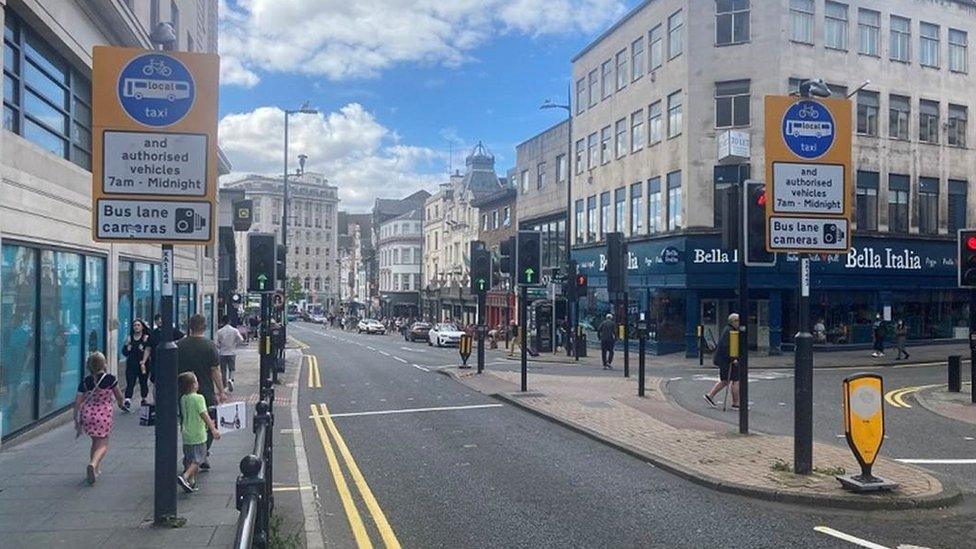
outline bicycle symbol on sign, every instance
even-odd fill
[[[819,118],[819,110],[815,109],[813,105],[808,103],[800,108],[798,112],[798,117],[802,119],[807,118],[815,119]]]
[[[142,73],[146,76],[152,76],[158,73],[160,76],[167,77],[172,74],[172,68],[166,65],[163,60],[150,60],[142,69]]]

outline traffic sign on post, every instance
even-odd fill
[[[219,59],[217,55],[179,52],[162,52],[132,48],[96,46],[93,52],[93,121],[93,239],[102,242],[116,241],[206,245],[214,242],[217,169],[217,106]]]
[[[766,200],[767,250],[771,252],[814,252],[831,253],[846,252],[851,246],[850,223],[854,198],[851,165],[851,103],[845,99],[780,96],[766,96],[765,101]]]

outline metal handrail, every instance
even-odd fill
[[[248,549],[251,547],[255,526],[258,502],[255,496],[248,496],[243,509],[242,509],[238,519],[237,528],[235,539],[235,547],[239,549]]]
[[[256,412],[254,416],[254,436],[253,452],[242,459],[240,465],[241,476],[237,480],[236,493],[239,515],[234,547],[238,549],[249,549],[253,546],[266,548],[268,540],[268,521],[270,514],[271,486],[270,469],[271,453],[270,439],[272,432],[273,417],[270,412],[271,406],[267,400],[260,400],[256,406]]]

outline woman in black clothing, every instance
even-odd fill
[[[148,327],[142,320],[136,319],[132,324],[123,349],[123,354],[126,359],[126,383],[124,405],[126,409],[130,408],[136,380],[138,380],[140,386],[141,404],[145,406],[149,390],[148,384],[151,350],[151,337]]]

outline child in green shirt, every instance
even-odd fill
[[[198,392],[199,384],[194,372],[183,372],[178,378],[181,395],[180,402],[182,437],[184,457],[183,461],[184,469],[183,473],[176,478],[178,483],[187,494],[198,490],[195,486],[200,464],[207,460],[207,428],[211,432],[215,440],[220,440],[220,434],[209,415],[205,399]]]

